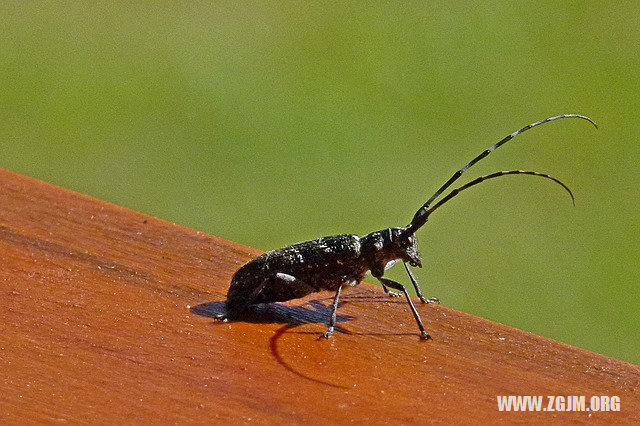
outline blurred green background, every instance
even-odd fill
[[[495,170],[521,168],[551,173],[569,184],[578,199],[576,209],[559,186],[531,177],[509,177],[476,187],[443,208],[418,235],[424,266],[417,272],[427,296],[438,296],[448,306],[634,363],[640,363],[639,204],[640,3],[573,2],[410,2],[357,4],[348,2],[239,2],[193,3],[31,2],[5,1],[1,5],[0,69],[1,149],[0,166],[235,241],[266,250],[330,234],[365,233],[390,226],[406,225],[420,205],[457,169],[498,139],[531,122],[560,113],[583,113],[600,123],[600,131],[580,120],[556,121],[528,132],[472,168],[460,182]],[[389,276],[409,283],[401,267],[395,267]]]

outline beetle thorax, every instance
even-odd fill
[[[415,266],[421,266],[415,235],[406,233],[404,228],[390,228],[383,230],[370,233],[361,238],[362,252],[368,263],[371,271],[374,276],[382,276],[385,270],[391,266],[397,261],[405,261],[410,263]]]

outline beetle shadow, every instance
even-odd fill
[[[310,308],[302,306],[292,306],[275,303],[258,304],[249,306],[247,310],[228,322],[245,322],[259,324],[285,324],[284,329],[291,333],[310,334],[314,333],[291,330],[301,325],[314,323],[328,325],[332,310],[333,297],[326,297],[310,300],[306,303]],[[351,302],[364,303],[394,303],[405,304],[404,300],[399,297],[390,297],[385,294],[373,294],[369,291],[360,291],[344,295],[339,302],[338,309]],[[194,314],[216,320],[215,323],[223,323],[220,319],[226,312],[225,301],[205,303],[191,307],[190,311]],[[381,336],[397,336],[410,335],[414,333],[377,333],[373,332],[353,333],[338,324],[354,320],[353,315],[337,314],[336,319],[335,332],[350,335]]]
[[[332,306],[323,304],[323,299],[319,299],[309,301],[310,308],[299,306],[289,306],[276,303],[260,304],[252,305],[244,312],[228,322],[246,322],[260,324],[284,324],[291,328],[310,323],[315,323],[328,324],[332,311]],[[210,302],[191,307],[190,309],[193,314],[218,320],[220,316],[226,314],[225,302]],[[349,315],[337,314],[335,323],[351,321],[353,317]],[[335,329],[339,332],[349,334],[347,330],[336,324]]]
[[[283,324],[270,339],[270,348],[273,356],[278,363],[287,370],[296,375],[307,380],[330,387],[346,389],[347,387],[336,384],[305,374],[285,359],[278,347],[278,342],[284,334],[304,324],[315,323],[328,324],[332,311],[332,298],[317,299],[307,302],[310,308],[299,306],[289,306],[275,303],[251,305],[243,314],[228,322],[247,322],[261,324]],[[211,302],[198,305],[190,308],[192,313],[204,317],[215,319],[217,323],[223,323],[217,319],[226,312],[225,302]],[[351,334],[349,331],[338,325],[339,322],[345,322],[353,320],[353,316],[337,314],[336,319],[335,331],[340,333]],[[318,335],[317,340],[324,339],[320,333],[312,333]],[[339,303],[339,307],[348,302]],[[309,332],[301,332],[305,334],[313,334]]]
[[[327,386],[342,389],[348,389],[348,387],[323,380],[309,375],[299,370],[284,358],[278,346],[279,340],[287,333],[318,335],[316,340],[325,340],[321,333],[305,331],[293,331],[298,327],[305,324],[314,323],[327,324],[332,312],[332,296],[308,301],[309,308],[301,306],[289,306],[275,303],[251,305],[245,313],[230,322],[247,322],[261,324],[283,324],[270,339],[270,347],[272,354],[278,363],[293,374],[310,381]],[[225,302],[208,302],[189,308],[193,314],[213,319],[218,323],[223,324],[218,318],[226,313]],[[338,325],[339,322],[347,322],[353,320],[354,316],[338,314],[336,318],[335,332],[349,335],[390,336],[401,336],[415,333],[353,333]],[[371,303],[378,303],[391,300],[387,296],[379,297],[366,293],[360,294],[356,293],[349,295],[345,295],[340,302],[338,308],[352,301]]]

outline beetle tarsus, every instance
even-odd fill
[[[217,314],[213,316],[214,319],[220,322],[228,322],[229,320],[228,316],[225,314]]]

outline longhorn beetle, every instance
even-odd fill
[[[359,284],[369,272],[380,281],[385,292],[393,296],[401,296],[388,289],[398,290],[405,296],[423,338],[430,338],[404,285],[385,277],[384,272],[398,261],[402,261],[419,299],[426,304],[440,302],[437,298],[425,299],[410,267],[422,267],[418,251],[415,233],[425,224],[432,213],[459,193],[486,180],[509,175],[530,175],[548,179],[562,186],[569,194],[574,204],[575,200],[571,190],[559,180],[547,174],[521,170],[501,171],[479,177],[451,191],[435,204],[430,205],[467,170],[495,150],[521,133],[542,124],[564,118],[577,118],[589,121],[597,128],[596,123],[588,117],[575,114],[566,114],[545,119],[526,126],[505,137],[473,159],[440,187],[415,214],[411,222],[405,227],[394,227],[370,233],[362,237],[348,234],[326,237],[270,251],[255,258],[244,265],[233,276],[225,304],[226,313],[218,316],[219,320],[235,319],[255,304],[285,301],[303,297],[311,293],[326,290],[335,292],[328,329],[322,336],[329,338],[334,330],[339,299],[343,286]]]

